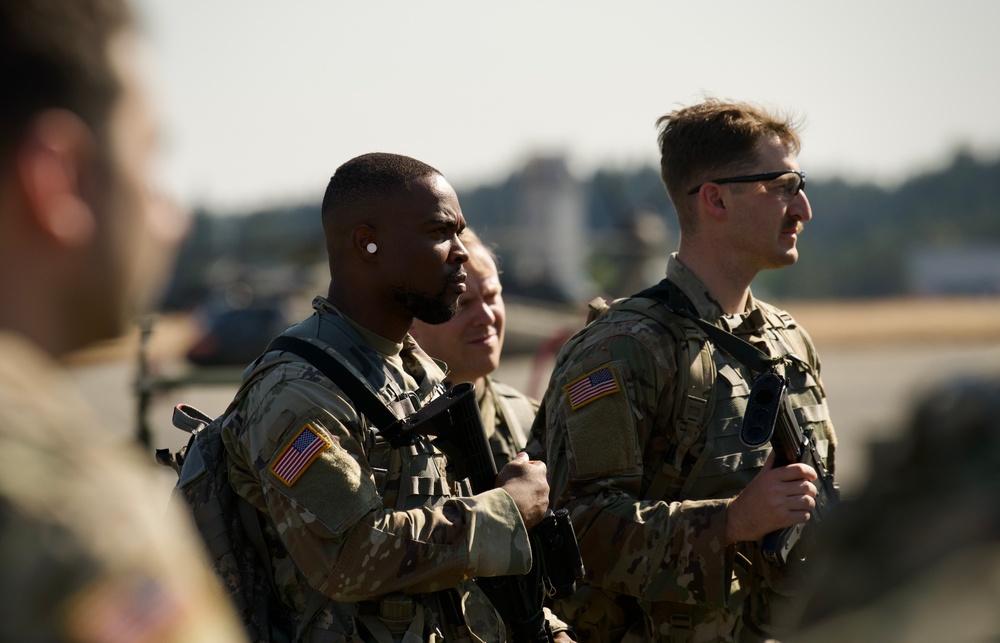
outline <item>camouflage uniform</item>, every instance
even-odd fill
[[[246,377],[258,378],[223,425],[223,438],[233,463],[229,475],[237,492],[268,517],[263,527],[271,553],[276,587],[285,605],[302,615],[320,594],[326,598],[311,627],[327,640],[400,640],[406,630],[418,640],[503,640],[503,626],[491,604],[470,577],[527,573],[531,560],[527,533],[513,499],[501,489],[463,498],[466,486],[448,478],[445,458],[423,439],[411,448],[391,449],[347,398],[314,367],[288,353],[271,352],[249,369]],[[442,371],[408,336],[402,345],[377,336],[340,315],[324,298],[316,297],[314,315],[285,332],[324,347],[359,376],[399,416],[412,412],[441,389]],[[297,461],[288,457],[305,443],[307,456]]]
[[[517,453],[525,448],[529,432],[539,405],[538,401],[526,396],[510,386],[485,376],[483,389],[479,394],[478,402],[484,425],[498,470],[515,457]]]
[[[753,375],[724,351],[716,350],[693,322],[671,313],[654,300],[638,298],[619,303],[568,341],[560,353],[541,409],[553,506],[570,509],[587,571],[587,580],[560,612],[586,640],[728,641],[754,638],[743,617],[766,626],[774,593],[789,594],[795,582],[764,563],[756,543],[743,542],[726,548],[724,537],[729,502],[755,477],[768,457],[769,447],[750,450],[737,439]],[[819,359],[807,334],[784,312],[750,297],[744,314],[725,317],[702,283],[672,255],[666,276],[692,302],[700,317],[737,334],[771,355],[791,358],[778,370],[790,379],[790,397],[803,430],[814,429],[832,471],[833,433],[819,376]],[[634,310],[659,306],[658,316]]]
[[[163,495],[157,488],[151,463],[144,465],[136,453],[103,428],[80,394],[52,359],[21,338],[0,331],[0,455],[0,601],[0,641],[76,641],[225,642],[246,640],[242,629],[215,578],[186,519],[149,500]]]

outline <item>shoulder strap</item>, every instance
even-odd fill
[[[632,296],[643,297],[656,300],[678,315],[690,319],[718,346],[728,352],[736,359],[752,370],[759,373],[770,371],[778,361],[751,344],[733,334],[702,319],[694,312],[694,306],[679,288],[666,278],[657,284]]]
[[[262,514],[245,498],[234,491],[233,495],[240,521],[246,536],[265,572],[273,599],[279,596],[269,549],[266,543],[261,522]],[[279,336],[273,340],[261,355],[274,350],[282,350],[294,353],[318,368],[339,386],[344,380],[359,384],[357,379],[342,365],[318,347],[298,338]],[[302,613],[294,616],[287,614],[290,623],[295,629],[296,640],[300,640],[302,634],[329,599],[313,590]],[[264,371],[258,371],[242,383],[238,393],[220,418],[228,418],[252,383],[259,379]],[[278,643],[290,641],[291,633],[272,627],[267,638]],[[347,392],[352,385],[340,387],[353,398],[358,392]],[[373,394],[362,386],[361,388],[379,403]],[[382,404],[382,409],[391,416],[389,409]],[[335,365],[328,372],[323,366]],[[339,378],[333,377],[334,370]]]
[[[677,301],[666,302],[647,296],[645,292],[614,302],[611,307],[617,310],[625,310],[654,319],[670,333],[676,342],[677,380],[670,390],[672,409],[671,423],[675,427],[663,452],[663,461],[654,473],[649,485],[642,494],[642,498],[660,499],[671,497],[680,486],[681,474],[689,452],[700,436],[715,407],[715,391],[716,371],[710,347],[711,342],[701,327],[694,322],[695,314],[680,314],[681,310],[695,309],[681,292]],[[590,308],[600,316],[602,309],[595,300]]]
[[[276,350],[287,351],[299,356],[317,368],[334,383],[358,406],[359,410],[379,428],[384,429],[396,423],[398,419],[386,405],[346,367],[322,348],[303,339],[286,335],[280,335],[271,341],[265,352]]]

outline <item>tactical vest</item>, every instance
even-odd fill
[[[770,446],[748,449],[738,437],[754,374],[726,351],[717,349],[695,322],[674,312],[660,302],[644,297],[632,297],[607,305],[595,300],[588,323],[610,309],[631,311],[653,319],[669,331],[676,343],[678,371],[675,386],[664,394],[673,395],[672,439],[659,469],[650,478],[641,499],[673,501],[715,499],[735,496],[758,474],[768,457]],[[737,580],[733,583],[730,609],[716,609],[709,615],[704,607],[674,603],[639,604],[647,622],[645,634],[630,630],[625,640],[657,639],[657,624],[669,624],[671,640],[685,641],[691,638],[690,624],[712,619],[719,624],[718,638],[737,636],[740,610],[749,618],[748,627],[761,632],[771,631],[771,604],[799,582],[765,562],[757,543],[740,543],[737,548]],[[736,332],[771,356],[788,358],[776,370],[789,379],[788,393],[803,431],[814,431],[818,441],[833,448],[835,444],[819,384],[808,363],[799,357],[809,354],[790,315],[760,301],[757,310],[749,314],[756,328],[750,336]],[[628,597],[613,598],[622,619],[631,611]],[[832,458],[826,457],[828,469]]]
[[[480,634],[494,632],[497,640],[502,640],[503,626],[489,600],[474,582],[468,582],[458,590],[444,590],[422,595],[391,594],[378,600],[347,603],[328,601],[313,621],[313,629],[336,635],[333,640],[374,640],[379,643],[431,641],[472,642],[482,640],[471,634],[470,629]],[[366,420],[366,446],[369,462],[376,476],[376,484],[383,501],[383,508],[394,511],[402,511],[439,505],[453,495],[471,495],[466,482],[451,484],[446,475],[447,459],[424,438],[413,446],[393,449]],[[362,637],[358,627],[359,622],[367,633]]]
[[[504,627],[490,601],[474,582],[468,581],[458,588],[417,595],[410,595],[397,592],[373,601],[349,602],[325,601],[301,640],[312,643],[335,641],[376,641],[380,643],[435,641],[473,642],[483,640],[502,640]],[[472,495],[467,481],[450,482],[447,473],[447,458],[422,436],[412,446],[392,448],[354,399],[361,421],[364,448],[385,510],[399,511],[438,506],[454,495]],[[392,405],[398,416],[416,410],[404,400],[404,405]],[[270,521],[265,521],[272,542],[279,542]],[[306,587],[310,605],[316,590]],[[471,632],[487,637],[482,640]],[[337,359],[343,363],[345,359],[338,354]],[[368,382],[363,383],[375,395]]]

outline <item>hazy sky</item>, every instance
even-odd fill
[[[564,153],[581,176],[600,166],[632,166],[657,163],[655,119],[675,107],[696,101],[703,94],[754,101],[796,113],[806,119],[800,165],[815,179],[837,176],[889,184],[947,163],[961,144],[991,158],[1000,155],[1000,3],[994,0],[785,2],[629,0],[506,1],[458,0],[136,0],[152,49],[165,134],[164,167],[167,184],[185,204],[230,210],[319,197],[337,165],[365,151],[390,151],[414,156],[439,168],[459,189],[501,179],[533,153]]]

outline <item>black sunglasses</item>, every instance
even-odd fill
[[[782,170],[771,172],[734,177],[718,179],[707,181],[690,190],[687,194],[692,195],[697,194],[702,186],[706,183],[714,183],[718,184],[733,183],[740,183],[760,181],[768,181],[776,179],[789,174],[795,175],[798,179],[796,185],[788,189],[790,196],[796,196],[799,192],[805,188],[806,180],[806,172],[802,171]]]

